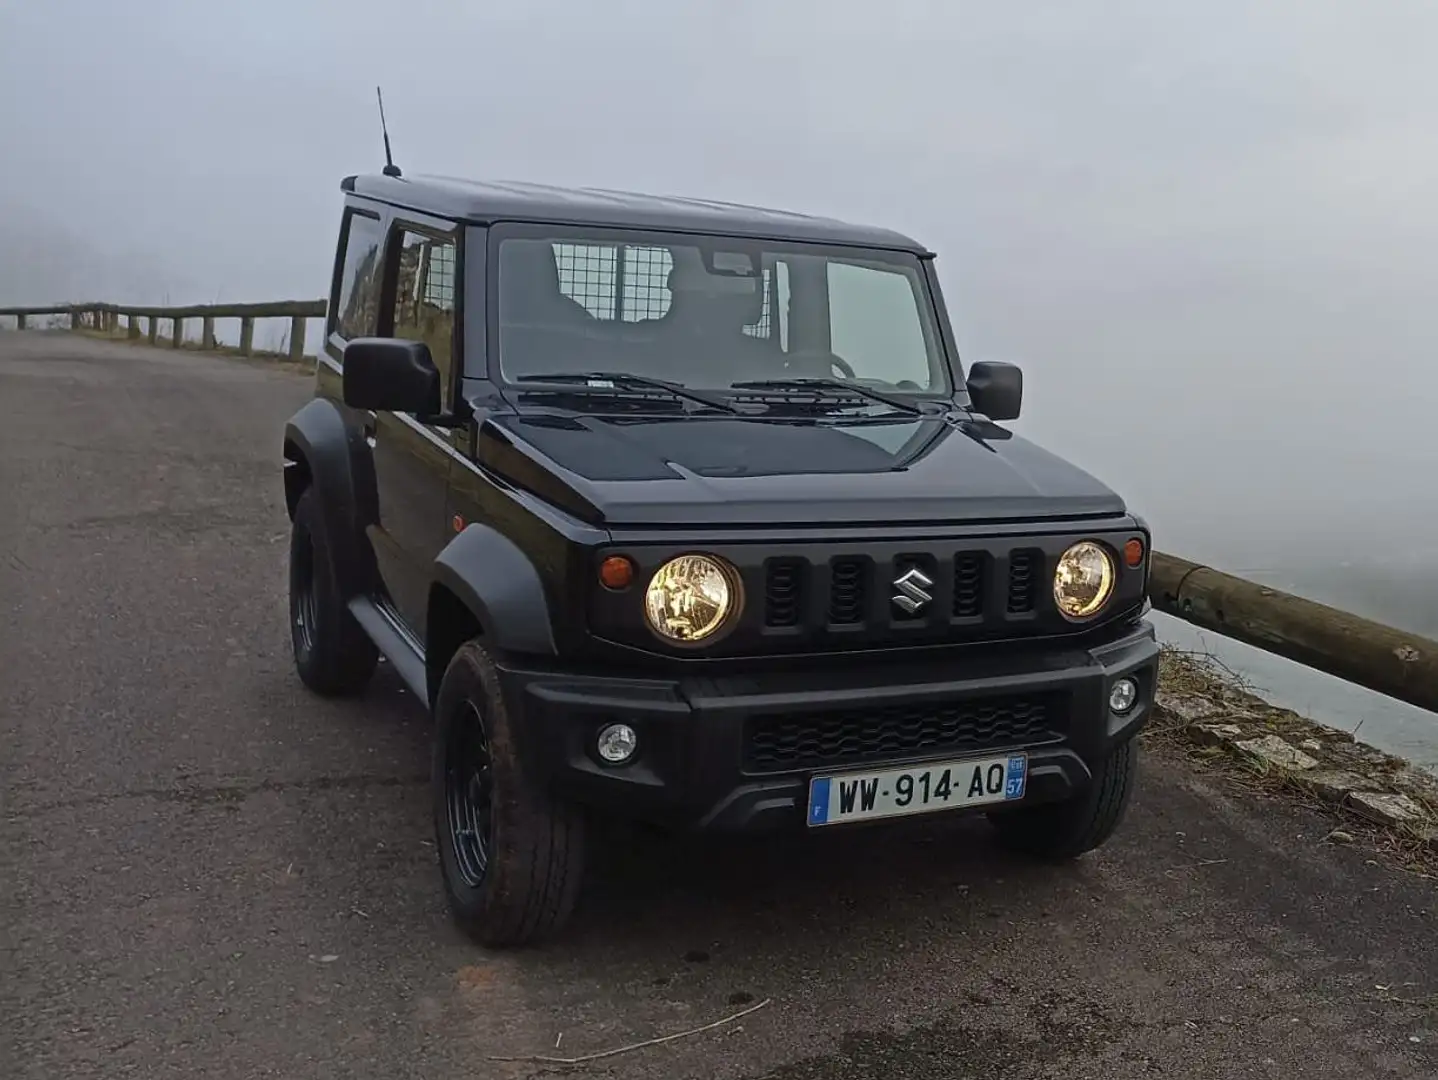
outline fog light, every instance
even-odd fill
[[[1131,678],[1123,678],[1118,680],[1111,686],[1109,697],[1109,707],[1115,713],[1122,714],[1131,709],[1137,700],[1138,690],[1136,683]]]
[[[596,742],[596,750],[601,759],[608,764],[621,764],[629,760],[637,749],[637,734],[630,726],[621,723],[608,725],[599,732]]]

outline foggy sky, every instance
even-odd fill
[[[621,187],[773,204],[894,226],[933,246],[964,359],[1009,359],[1025,368],[1025,412],[1014,427],[1114,484],[1158,529],[1160,546],[1235,569],[1274,562],[1302,529],[1308,554],[1354,545],[1397,559],[1438,553],[1434,276],[1438,236],[1438,64],[1425,63],[1438,36],[1438,6],[1419,2],[991,3],[849,0],[490,0],[486,3],[286,0],[0,0],[0,303],[97,299],[172,303],[324,296],[344,174],[382,165],[373,85],[382,81],[396,158],[405,170]]]

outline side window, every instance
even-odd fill
[[[334,321],[334,332],[347,339],[373,335],[377,328],[380,279],[379,270],[379,252],[382,236],[379,219],[358,213],[351,213],[348,221],[343,265]]]
[[[427,343],[436,365],[442,374],[446,406],[450,395],[456,312],[455,289],[456,244],[453,238],[442,238],[404,230],[399,235],[398,265],[396,274],[392,336]]]

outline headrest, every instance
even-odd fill
[[[757,323],[762,313],[764,297],[761,277],[707,273],[696,251],[681,249],[677,254],[666,281],[668,289],[682,307],[696,308],[709,308],[736,313],[736,317],[742,316],[745,326]]]
[[[501,246],[501,281],[505,275],[523,279],[531,288],[537,285],[558,291],[558,272],[552,245],[546,241],[524,240],[507,240]]]

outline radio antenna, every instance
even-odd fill
[[[401,171],[393,162],[389,138],[384,113],[381,89],[377,85],[376,90],[385,150],[386,163],[383,170],[384,176],[401,177]]]

